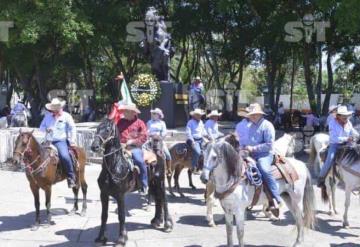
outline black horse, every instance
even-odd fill
[[[101,192],[100,196],[102,204],[102,208],[101,225],[99,234],[95,241],[97,243],[106,244],[107,240],[105,236],[105,232],[108,215],[109,196],[112,196],[116,201],[118,205],[118,216],[120,226],[118,244],[125,245],[128,238],[125,226],[125,204],[124,197],[126,193],[136,191],[142,186],[139,177],[139,171],[132,163],[129,156],[120,142],[118,130],[116,126],[112,120],[107,118],[98,126],[96,135],[92,144],[91,148],[95,153],[102,149],[104,154],[103,159],[102,169],[98,179],[98,184]],[[156,210],[155,211],[155,217],[151,220],[151,224],[157,228],[165,221],[164,228],[165,232],[170,232],[174,226],[168,210],[165,186],[165,160],[160,143],[152,146],[157,157],[157,162],[154,166],[149,166],[149,193],[154,197]]]

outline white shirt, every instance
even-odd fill
[[[195,139],[197,140],[202,138],[207,135],[204,125],[202,121],[202,120],[197,121],[193,119],[190,119],[187,124],[186,129],[187,138],[193,141]]]
[[[151,135],[158,135],[162,137],[165,137],[167,132],[167,130],[165,122],[161,120],[149,120],[147,123],[148,134]]]
[[[215,121],[211,119],[210,119],[206,121],[205,125],[205,129],[209,137],[214,140],[224,135],[219,131],[218,127],[218,123]]]
[[[344,127],[339,124],[337,120],[333,120],[335,121],[331,121],[329,126],[330,142],[332,144],[338,144],[343,143],[347,141],[349,137],[355,137],[359,136],[359,134],[353,127],[350,121],[347,122],[344,126]]]
[[[67,112],[63,111],[61,115],[59,117],[55,118],[51,113],[47,112],[44,118],[41,123],[40,127],[40,131],[45,132],[49,129],[52,131],[46,135],[46,140],[51,142],[58,141],[63,141],[68,140],[70,143],[75,144],[76,142],[76,128],[75,123],[71,115]]]

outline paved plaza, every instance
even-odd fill
[[[0,171],[0,247],[65,246],[94,246],[93,242],[98,233],[100,221],[101,205],[99,198],[99,190],[97,184],[97,178],[100,171],[100,165],[88,165],[86,169],[86,177],[89,185],[88,192],[88,211],[85,218],[78,215],[68,216],[66,212],[72,208],[72,193],[67,187],[65,182],[53,186],[52,207],[54,225],[47,228],[42,226],[37,232],[30,231],[30,226],[34,221],[34,210],[33,199],[24,172]],[[126,199],[128,212],[126,219],[129,239],[127,246],[150,247],[159,247],[202,246],[206,247],[217,246],[225,246],[226,242],[225,226],[221,208],[219,204],[215,209],[217,224],[214,228],[208,227],[205,218],[205,206],[203,197],[204,187],[199,180],[199,176],[195,176],[194,182],[198,189],[192,190],[188,188],[186,173],[182,172],[181,183],[185,188],[185,198],[169,196],[169,207],[175,224],[173,232],[168,233],[152,228],[149,223],[155,211],[152,206],[148,212],[143,206],[145,202],[137,193],[129,194]],[[304,246],[360,246],[360,212],[359,198],[353,196],[350,211],[350,229],[342,229],[341,214],[330,218],[324,211],[328,208],[318,201],[318,230],[306,232]],[[245,240],[246,246],[290,246],[295,239],[296,233],[292,217],[284,207],[280,221],[272,222],[260,215],[256,218],[252,215],[248,215],[245,228]],[[114,212],[116,208],[115,202],[111,202],[107,234],[109,241],[108,246],[113,246],[113,241],[117,240],[117,216]],[[343,213],[344,192],[338,189],[337,198],[339,211]],[[45,220],[44,194],[41,194],[41,212],[42,220]],[[320,193],[317,189],[315,195],[319,198]]]

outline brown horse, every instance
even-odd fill
[[[39,191],[41,187],[45,192],[46,200],[47,220],[45,224],[51,225],[51,214],[50,210],[51,206],[51,193],[52,185],[65,179],[66,179],[66,173],[60,163],[55,151],[49,147],[44,147],[38,143],[33,135],[33,131],[29,132],[22,132],[20,128],[20,133],[16,140],[13,156],[13,160],[16,165],[25,164],[25,170],[27,178],[30,184],[30,187],[34,197],[36,213],[35,222],[31,230],[38,230],[40,223],[40,210]],[[73,188],[74,198],[74,207],[69,214],[75,214],[78,209],[78,197],[79,187],[81,186],[83,197],[81,216],[85,216],[87,205],[86,200],[87,186],[84,175],[85,168],[86,156],[84,149],[75,146],[75,151],[77,154],[77,161],[76,176],[77,186]]]

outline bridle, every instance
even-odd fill
[[[106,144],[110,141],[115,138],[115,127],[116,127],[113,123],[112,128],[110,134],[105,138],[104,139],[101,135],[97,134],[96,133],[95,138],[98,137],[101,141],[101,150],[103,151],[106,149],[104,148]],[[107,155],[109,155],[108,153]]]

